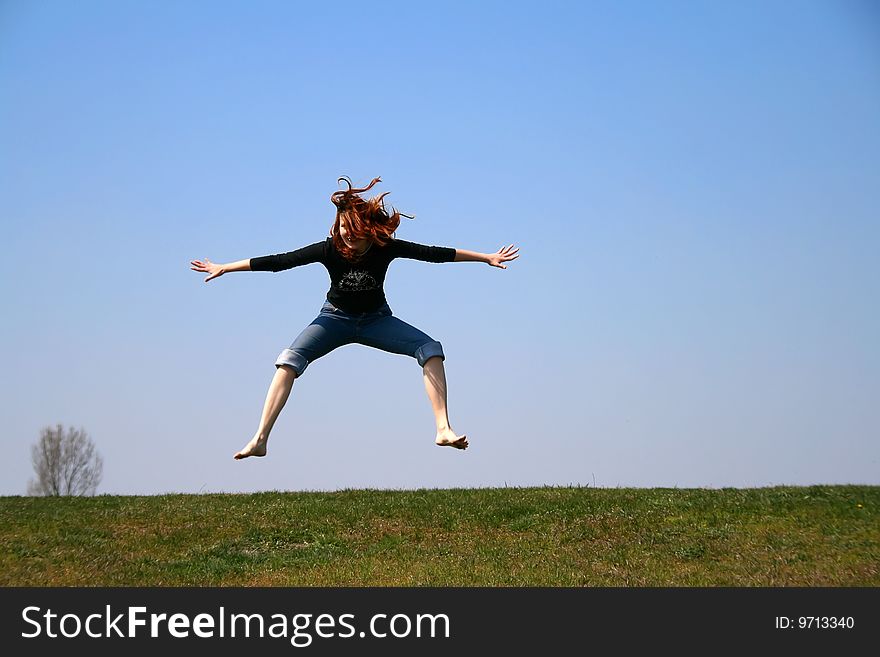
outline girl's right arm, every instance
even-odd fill
[[[204,280],[207,282],[228,272],[245,271],[251,271],[250,263],[250,259],[242,260],[231,263],[221,264],[213,263],[206,257],[204,261],[195,260],[191,262],[191,268],[193,271],[208,272],[209,276]]]
[[[311,263],[324,261],[325,241],[315,243],[290,252],[247,259],[225,264],[213,263],[206,258],[202,261],[195,260],[191,262],[191,270],[210,273],[205,282],[229,272],[242,271],[271,271],[276,272]]]

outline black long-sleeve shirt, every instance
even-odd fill
[[[455,248],[422,245],[392,238],[384,247],[375,243],[355,262],[347,261],[334,246],[331,238],[286,253],[250,258],[251,271],[280,271],[303,265],[319,262],[325,266],[330,276],[331,284],[327,298],[333,305],[349,313],[374,312],[386,302],[383,286],[389,264],[395,258],[406,258],[437,263],[454,261],[456,253]]]

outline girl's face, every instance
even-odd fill
[[[363,238],[357,239],[353,237],[350,231],[346,220],[342,218],[339,225],[339,234],[345,244],[350,248],[358,252],[363,252],[368,248],[370,241],[368,238]]]

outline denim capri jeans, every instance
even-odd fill
[[[289,347],[283,350],[276,360],[275,366],[287,365],[295,370],[297,377],[302,375],[309,363],[346,344],[357,343],[394,353],[415,357],[420,366],[424,366],[428,359],[435,356],[445,359],[441,344],[418,329],[393,316],[391,308],[385,303],[375,311],[366,313],[348,313],[336,307],[327,300],[322,307],[319,314],[299,335]]]

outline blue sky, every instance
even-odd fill
[[[0,283],[6,319],[0,324],[2,416],[0,494],[23,494],[31,474],[30,449],[44,425],[85,427],[105,459],[101,493],[127,493],[538,485],[722,487],[826,483],[880,483],[880,260],[880,120],[880,13],[870,2],[573,2],[517,3],[77,2],[0,2],[0,217],[5,244]],[[207,283],[187,263],[198,257],[223,262],[290,250],[324,238],[334,215],[328,198],[341,174],[363,183],[380,174],[391,204],[418,217],[401,225],[399,238],[486,252],[516,242],[523,256],[504,271],[474,263],[393,262],[385,288],[394,313],[444,343],[452,425],[471,439],[467,453],[433,447],[433,420],[416,361],[356,346],[344,347],[310,366],[277,422],[267,458],[236,462],[230,457],[253,435],[277,356],[319,310],[329,282],[320,264],[278,273],[235,273]]]

